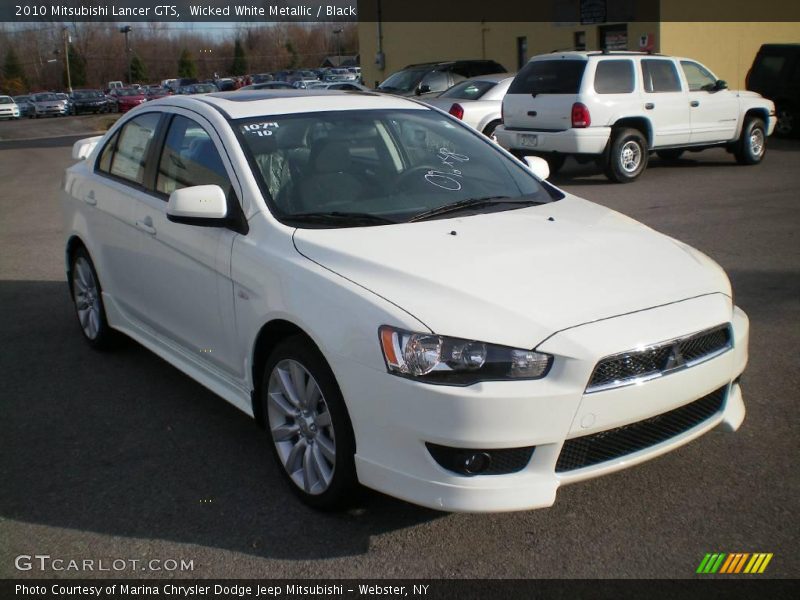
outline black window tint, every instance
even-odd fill
[[[116,143],[119,134],[115,134],[106,144],[102,150],[97,166],[98,170],[105,173],[110,173],[111,162]]]
[[[650,93],[673,92],[677,92],[681,91],[680,81],[674,64],[671,60],[649,59],[643,59],[641,62],[644,87],[645,91]]]
[[[577,94],[579,90],[582,76],[586,66],[586,61],[580,60],[541,60],[528,63],[515,77],[507,93],[514,94]]]
[[[439,97],[447,97],[457,99],[476,100],[483,96],[488,91],[497,85],[497,82],[491,81],[481,81],[471,80],[458,83],[445,92]]]
[[[110,174],[141,185],[144,183],[145,163],[150,144],[153,140],[160,117],[160,113],[148,113],[137,117],[128,122],[122,127],[110,167]]]
[[[630,60],[603,60],[598,63],[596,68],[594,85],[595,91],[599,94],[608,94],[629,93],[634,90],[634,73],[633,62]]]
[[[181,116],[175,116],[171,123],[160,159],[156,184],[157,191],[168,195],[177,189],[200,185],[219,185],[227,196],[231,189],[231,184],[219,153],[208,133],[196,122]]]

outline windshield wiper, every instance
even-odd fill
[[[422,221],[442,215],[485,206],[500,204],[538,205],[544,203],[528,198],[513,198],[506,196],[486,196],[488,197],[473,198],[462,200],[451,204],[447,204],[418,214],[411,218],[408,222],[413,222]]]
[[[321,212],[314,212],[298,213],[286,216],[285,220],[315,223],[341,223],[364,224],[396,224],[397,221],[369,213],[331,211],[327,212],[319,211]]]

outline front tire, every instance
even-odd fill
[[[70,289],[77,317],[85,340],[94,348],[100,350],[104,350],[112,348],[116,340],[116,333],[108,326],[102,295],[102,291],[96,271],[87,251],[83,248],[79,248],[73,255],[70,265]]]
[[[757,118],[751,118],[746,121],[743,127],[741,135],[734,150],[734,154],[737,162],[743,165],[754,165],[761,162],[766,152],[766,134],[764,120]]]
[[[648,162],[648,151],[646,139],[639,130],[628,128],[622,128],[613,131],[605,167],[605,174],[610,180],[620,183],[629,183],[637,179],[646,169]]]
[[[303,502],[314,508],[325,510],[341,508],[351,502],[358,488],[354,461],[355,441],[351,423],[339,387],[331,370],[324,358],[312,344],[301,336],[295,336],[281,342],[266,361],[261,386],[261,400],[267,426],[272,442],[273,456],[292,490]]]

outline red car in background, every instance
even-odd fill
[[[109,95],[116,100],[117,112],[123,113],[147,101],[147,98],[143,89],[127,88],[112,89]]]

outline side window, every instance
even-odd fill
[[[595,91],[599,94],[616,94],[633,92],[634,88],[634,72],[633,61],[629,60],[603,60],[597,63],[594,84]]]
[[[641,65],[645,92],[652,93],[677,92],[681,92],[681,86],[677,71],[672,60],[654,59],[641,59]]]
[[[444,91],[449,87],[449,80],[447,72],[435,71],[425,75],[420,84],[421,85],[428,85],[431,92]]]
[[[689,87],[689,91],[700,91],[713,89],[717,79],[706,69],[701,65],[697,63],[689,61],[681,61],[681,65]]]
[[[209,134],[197,123],[182,116],[175,116],[171,122],[159,163],[156,185],[156,190],[167,195],[180,188],[201,185],[218,185],[228,197],[232,187],[221,158]]]
[[[118,136],[118,132],[107,142],[102,151],[97,165],[97,170],[106,173],[110,173],[111,163]]]
[[[145,161],[150,145],[154,137],[161,113],[148,113],[133,119],[124,125],[119,133],[119,138],[111,162],[109,172],[113,175],[141,185],[144,183]]]

